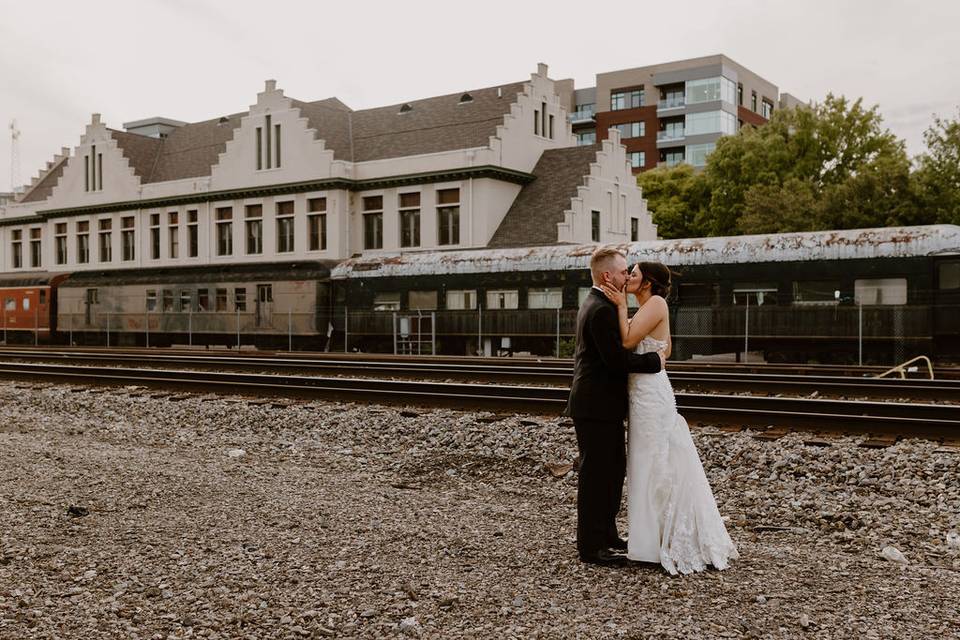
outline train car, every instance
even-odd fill
[[[894,363],[922,353],[945,361],[960,357],[957,341],[957,264],[960,259],[960,227],[949,225],[637,242],[620,246],[631,263],[647,260],[664,262],[676,272],[671,308],[675,358],[755,355],[770,361]],[[345,342],[334,347],[387,352],[406,340],[427,343],[439,353],[528,353],[547,356],[569,351],[577,308],[591,286],[587,265],[595,245],[561,245],[530,248],[407,253],[356,257],[339,264],[331,273],[335,299],[332,314]]]
[[[211,345],[235,346],[248,345],[264,348],[324,349],[328,335],[330,299],[328,276],[332,262],[306,262],[232,265],[206,265],[201,267],[75,272],[60,286],[57,320],[61,338],[74,344],[103,344],[136,346]]]
[[[67,278],[67,274],[57,273],[36,272],[28,273],[9,274],[0,277],[0,310],[4,344],[21,343],[48,343],[55,336],[56,328],[57,286]]]

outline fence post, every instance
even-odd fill
[[[3,341],[5,346],[7,343],[7,333],[6,310],[6,301],[2,299],[3,307]]]
[[[237,346],[237,350],[240,351],[240,340],[241,342],[240,333],[240,310],[238,307],[236,310],[236,324]]]
[[[478,318],[478,351],[477,356],[483,356],[482,333],[482,313],[480,301],[479,302],[479,295],[477,300]]]
[[[557,307],[556,328],[556,357],[559,358],[560,356],[560,307]]]
[[[863,366],[863,327],[862,300],[858,302],[858,344],[859,362],[859,366]]]
[[[145,309],[145,345],[148,349],[150,347],[149,318],[149,309]]]
[[[110,349],[110,324],[111,314],[107,311],[106,318],[106,347]]]
[[[397,335],[397,313],[393,311],[392,316],[393,352],[396,356],[398,352]]]
[[[69,322],[68,330],[69,332],[69,346],[73,347],[73,324],[72,320],[73,314],[67,314]]]
[[[422,314],[420,309],[417,309],[417,356],[421,355],[421,347],[422,339],[421,324]]]
[[[746,294],[745,321],[745,335],[744,358],[744,363],[748,362],[749,358],[749,309],[750,307],[749,302],[749,298],[750,294],[748,291]]]
[[[192,348],[192,301],[191,299],[190,306],[188,309],[188,346]]]
[[[35,309],[35,346],[38,346],[39,328],[39,303]]]
[[[345,317],[344,334],[345,334],[344,341],[345,341],[344,348],[344,353],[349,353],[349,347],[348,349],[349,341],[348,322],[349,318],[348,311],[348,307],[346,304],[344,312]]]
[[[436,355],[436,313],[434,310],[431,314],[431,355],[434,356]]]
[[[288,351],[292,352],[292,309],[288,309]]]

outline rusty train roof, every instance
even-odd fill
[[[929,225],[925,226],[900,227],[649,241],[615,245],[626,253],[629,261],[659,261],[669,266],[889,258],[960,254],[960,225]],[[523,271],[543,271],[585,269],[597,244],[575,245],[569,244],[526,248],[412,252],[359,257],[345,260],[331,271],[331,279]]]

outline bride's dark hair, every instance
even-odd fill
[[[640,262],[638,265],[642,275],[642,281],[651,282],[651,294],[661,296],[665,299],[669,298],[672,288],[672,271],[660,262]]]

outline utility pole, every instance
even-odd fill
[[[8,128],[10,132],[11,140],[10,179],[10,191],[17,194],[21,187],[20,180],[19,140],[21,133],[17,127],[16,119],[10,121]]]

